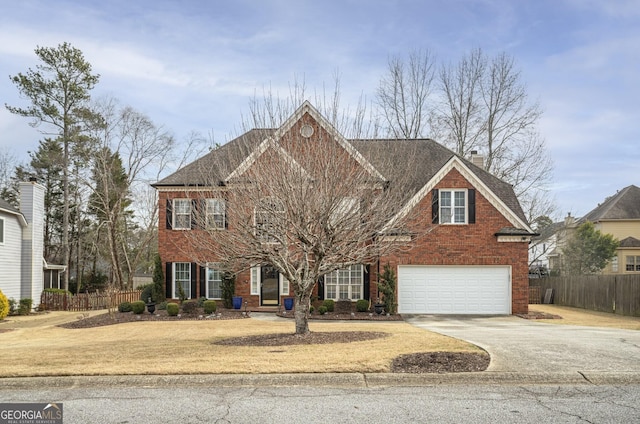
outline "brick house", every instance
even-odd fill
[[[159,251],[165,271],[165,285],[167,298],[176,298],[180,286],[188,298],[220,298],[222,275],[214,258],[203,260],[190,247],[190,236],[200,231],[192,216],[196,210],[206,208],[208,220],[220,231],[233,231],[230,179],[251,169],[266,148],[272,148],[296,167],[296,140],[330,139],[355,165],[367,169],[373,179],[388,175],[390,163],[381,161],[381,157],[393,156],[395,167],[412,162],[404,171],[408,177],[398,189],[408,194],[406,202],[388,222],[388,229],[393,228],[395,220],[411,215],[409,226],[416,230],[428,223],[431,229],[423,236],[407,240],[407,248],[397,253],[382,256],[370,263],[356,264],[327,274],[317,283],[314,293],[320,299],[377,299],[377,277],[385,264],[390,264],[397,274],[397,298],[399,313],[472,314],[499,314],[526,313],[528,306],[528,245],[534,232],[530,228],[511,186],[483,170],[481,160],[477,155],[468,161],[432,140],[347,140],[309,103],[305,102],[279,129],[252,130],[204,156],[154,184],[159,196]],[[270,263],[236,271],[236,296],[242,296],[250,309],[269,307],[277,308],[291,294],[290,285]],[[203,170],[216,175],[217,184],[203,182]],[[294,130],[302,137],[285,137]]]

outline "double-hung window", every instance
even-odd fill
[[[182,290],[186,298],[191,298],[191,263],[187,262],[177,262],[173,264],[174,268],[173,277],[174,275],[174,288],[173,292],[176,299],[181,298],[180,288]]]
[[[206,270],[206,297],[210,299],[222,299],[222,292],[223,272],[210,265]]]
[[[325,298],[336,300],[358,300],[363,298],[363,290],[364,282],[362,265],[353,265],[324,275],[325,285]]]
[[[173,199],[173,229],[191,229],[191,216],[192,212],[191,209],[192,203],[190,199]]]
[[[640,256],[626,256],[626,268],[625,266],[626,271],[631,272],[640,272]]]
[[[206,199],[206,229],[224,229],[226,226],[226,207],[224,199]]]
[[[467,223],[467,190],[439,190],[439,208],[440,224],[463,224]]]

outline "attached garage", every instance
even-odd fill
[[[511,268],[507,266],[428,266],[404,265],[398,267],[398,312],[403,313],[450,314],[511,314]]]

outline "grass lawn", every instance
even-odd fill
[[[89,375],[231,373],[297,373],[320,372],[388,372],[391,361],[400,354],[441,351],[458,352],[480,352],[480,348],[465,342],[419,329],[403,322],[310,322],[310,330],[318,332],[360,331],[387,332],[389,337],[364,342],[264,347],[245,347],[213,345],[214,341],[231,337],[280,333],[294,333],[294,323],[261,321],[256,319],[240,319],[216,321],[178,321],[130,323],[83,329],[67,329],[49,325],[29,326],[23,325],[11,331],[0,333],[0,376],[11,377],[22,376]],[[0,329],[11,327],[5,323],[0,325]],[[78,313],[68,313],[74,318]]]
[[[531,304],[528,309],[531,310],[553,314],[561,316],[563,319],[556,319],[540,320],[538,321],[553,324],[607,327],[634,330],[640,330],[640,318],[636,317],[622,316],[609,313],[592,311],[578,308],[543,304]]]

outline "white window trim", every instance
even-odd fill
[[[289,296],[290,286],[289,280],[288,280],[280,273],[279,272],[280,286],[280,295],[283,296]]]
[[[253,266],[250,271],[250,295],[260,295],[261,270],[261,266]]]
[[[468,189],[439,189],[438,194],[438,211],[439,223],[443,225],[464,225],[468,224],[469,217],[468,216]],[[455,193],[464,193],[464,222],[455,222]],[[451,204],[449,207],[451,210],[451,222],[443,222],[442,205],[442,193],[451,193]]]
[[[188,273],[187,288],[184,293],[187,295],[187,299],[192,299],[191,286],[191,262],[174,262],[172,265],[173,269],[172,270],[172,295],[177,297],[176,270],[178,264],[187,264]]]
[[[192,204],[191,199],[185,198],[177,198],[172,200],[172,230],[190,230],[191,226]],[[185,227],[179,227],[177,224],[177,216],[178,216],[176,204],[177,201],[183,201],[187,202],[189,209],[189,216],[188,225]],[[182,213],[180,215],[182,216],[187,215]]]
[[[224,273],[220,268],[219,264],[213,263],[208,263],[205,272],[205,288],[206,292],[205,294],[207,299],[211,299],[218,300],[222,299],[222,286],[224,279]],[[209,297],[209,284],[216,280],[209,280],[209,271],[215,271],[220,273],[220,287],[221,297]]]
[[[364,297],[364,274],[365,270],[363,265],[352,265],[360,267],[360,297],[357,299],[353,299],[352,288],[353,284],[349,281],[348,288],[348,299],[343,300],[349,300],[353,302],[358,300]],[[342,285],[338,283],[334,286],[336,286],[336,297],[334,298],[328,296],[328,285],[327,280],[325,274],[324,295],[324,299],[331,299],[335,301],[340,300],[340,292],[339,287]],[[343,268],[342,270],[347,269],[351,272],[350,268],[351,266],[347,268]],[[337,270],[332,272],[333,273],[340,271],[341,270]],[[348,280],[351,281],[351,276]]]
[[[216,198],[207,198],[206,201],[206,228],[212,230],[224,230],[226,227],[226,202],[224,199]],[[213,213],[209,211],[209,209],[213,202],[220,202],[222,205],[222,213]],[[210,217],[220,216],[218,215],[222,215],[222,225],[220,226],[216,225],[216,221],[214,217],[210,223]]]

